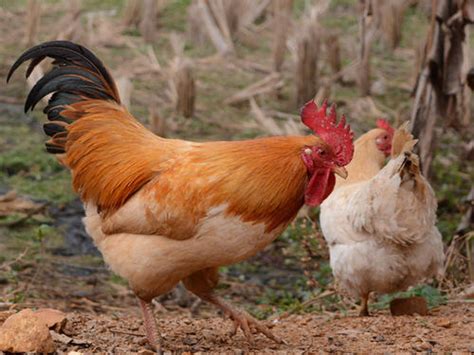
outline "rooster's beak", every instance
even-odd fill
[[[348,175],[348,174],[347,170],[343,167],[336,166],[332,168],[332,170],[333,172],[338,175],[344,179],[346,179]]]

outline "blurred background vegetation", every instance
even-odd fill
[[[413,117],[417,81],[427,62],[426,41],[432,31],[434,10],[428,0],[396,0],[369,8],[370,1],[344,0],[321,1],[289,0],[216,0],[202,1],[180,0],[74,0],[16,1],[0,0],[0,77],[5,78],[11,64],[27,47],[47,40],[66,39],[78,42],[92,49],[107,66],[117,80],[124,102],[135,116],[159,135],[199,141],[243,139],[266,135],[305,133],[299,122],[298,110],[302,103],[314,97],[336,102],[341,113],[345,113],[357,135],[375,126],[375,118],[385,117],[395,126]],[[110,274],[81,226],[82,208],[70,186],[70,176],[51,155],[45,154],[41,124],[45,118],[39,111],[24,115],[22,106],[27,88],[34,83],[15,76],[9,85],[0,87],[0,303],[58,304],[67,309],[80,308],[79,301],[86,299],[94,302],[106,297],[111,302],[133,302],[122,280]],[[311,310],[326,312],[351,310],[355,304],[335,292],[325,243],[318,229],[318,209],[304,211],[275,243],[251,260],[223,269],[222,292],[248,306],[256,316],[264,317],[283,311],[297,312]],[[472,239],[472,190],[474,178],[474,148],[470,94],[466,83],[469,79],[469,57],[473,58],[474,38],[466,29],[467,36],[462,48],[464,59],[456,112],[433,113],[435,124],[428,130],[433,141],[429,177],[438,198],[438,226],[443,235],[447,251],[446,279],[436,286],[421,286],[408,292],[425,295],[433,305],[443,302],[445,297],[473,280]],[[179,291],[162,299],[170,307],[192,305],[195,300]],[[389,298],[381,298],[375,307],[385,308]]]

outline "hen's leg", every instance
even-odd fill
[[[361,308],[359,314],[359,316],[369,316],[368,308],[368,304],[369,294],[368,294],[361,297]]]
[[[211,303],[218,307],[233,320],[234,326],[232,334],[235,335],[239,327],[250,342],[254,341],[253,340],[252,330],[259,332],[278,343],[282,343],[283,341],[274,335],[272,333],[266,326],[247,313],[233,307],[216,295],[213,290],[218,282],[218,268],[209,268],[207,269],[201,270],[189,276],[183,280],[185,287],[202,299]]]
[[[148,341],[153,348],[160,354],[162,353],[161,344],[161,336],[158,329],[155,317],[153,313],[153,307],[151,302],[147,302],[137,296],[143,316],[146,335]]]

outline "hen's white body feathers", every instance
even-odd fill
[[[393,159],[374,176],[367,180],[354,182],[338,187],[325,201],[321,206],[321,214],[320,219],[322,231],[330,249],[330,262],[338,287],[353,297],[366,297],[370,292],[387,293],[402,290],[423,280],[441,273],[444,259],[442,237],[435,225],[437,203],[432,189],[424,177],[419,173],[417,156],[410,151]]]

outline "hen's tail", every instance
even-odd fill
[[[413,151],[414,147],[418,141],[408,130],[408,122],[403,124],[395,131],[392,143],[392,160],[395,160],[395,172],[400,175],[402,186],[412,189],[414,194],[418,196],[423,202],[426,198],[427,194],[427,188],[428,184],[421,174],[419,158]]]
[[[408,121],[404,123],[398,128],[397,128],[394,134],[392,142],[392,149],[391,154],[392,158],[398,157],[401,153],[412,152],[414,147],[418,141],[416,138],[415,140],[413,136],[408,130]]]
[[[67,126],[74,121],[82,117],[79,111],[71,109],[71,105],[88,100],[110,101],[120,104],[119,92],[111,76],[100,60],[88,49],[80,45],[66,41],[49,41],[31,48],[22,54],[11,67],[7,77],[7,82],[19,66],[26,61],[31,60],[26,72],[27,79],[36,66],[47,57],[54,59],[53,68],[36,83],[29,93],[24,106],[25,112],[34,108],[37,103],[48,94],[53,93],[44,111],[51,122],[44,124],[44,132],[52,138],[46,143],[47,152],[55,154],[65,153],[68,132]]]

